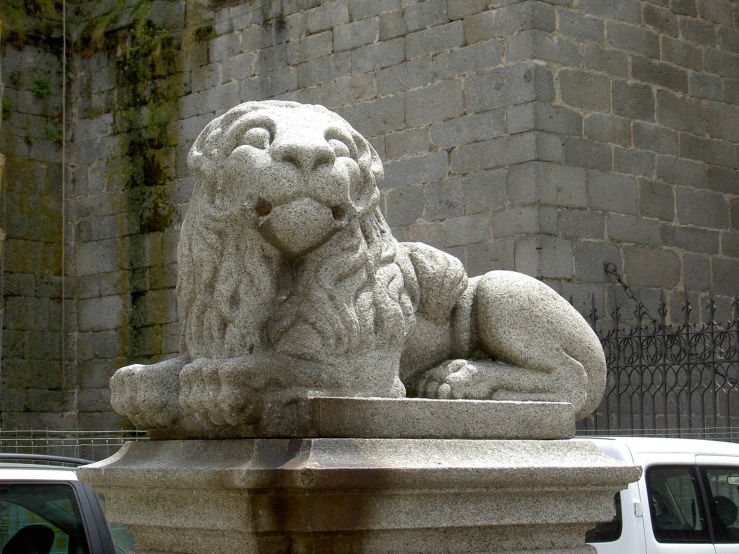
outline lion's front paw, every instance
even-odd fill
[[[146,429],[165,428],[173,424],[179,414],[178,394],[179,390],[179,371],[186,362],[186,358],[181,357],[151,365],[136,364],[124,367],[115,372],[110,382],[111,392],[111,404],[115,411],[129,418],[136,427]]]
[[[446,399],[485,399],[490,398],[492,385],[487,375],[467,360],[457,359],[445,363],[424,373],[418,383],[417,390],[419,397]]]
[[[182,408],[192,413],[201,421],[209,425],[220,426],[232,426],[256,423],[261,416],[262,409],[260,396],[256,391],[264,386],[258,375],[259,369],[250,364],[248,358],[217,360],[200,358],[185,366],[180,375],[181,387],[179,401]]]

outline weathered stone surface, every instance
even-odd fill
[[[650,86],[636,82],[630,82],[614,79],[612,83],[613,111],[618,116],[649,121],[654,120],[655,114],[655,105],[654,92]]]
[[[629,76],[629,55],[625,52],[618,50],[614,50],[591,44],[585,44],[583,47],[583,65],[586,69],[594,71],[601,71],[611,75],[625,78]]]
[[[610,80],[603,75],[576,70],[567,69],[560,71],[559,76],[562,98],[566,103],[574,107],[600,112],[609,112],[611,104]]]
[[[585,12],[618,20],[638,24],[641,20],[641,16],[639,2],[632,0],[624,0],[617,2],[612,2],[604,3],[597,0],[582,0],[580,3],[581,7]]]
[[[634,146],[644,149],[676,156],[678,155],[679,147],[679,138],[677,133],[669,129],[656,125],[640,121],[634,121],[632,125],[632,130]]]
[[[426,152],[420,156],[409,157],[387,164],[385,172],[386,181],[381,184],[381,188],[392,188],[416,185],[439,180],[447,177],[449,168],[448,156],[443,152],[430,153]]]
[[[705,188],[706,184],[706,169],[704,164],[689,160],[668,156],[657,156],[656,176],[666,182],[696,188]]]
[[[615,147],[613,151],[614,167],[614,172],[629,174],[639,176],[650,176],[654,175],[656,164],[656,157],[654,153],[648,151],[626,148]]]
[[[554,37],[549,33],[542,31],[525,31],[506,38],[506,59],[511,62],[530,60],[542,60],[549,61],[566,66],[580,66],[580,48],[577,42],[560,37]]]
[[[527,133],[515,135],[509,135],[461,146],[453,150],[451,157],[451,168],[453,172],[463,175],[483,170],[536,160],[536,133]]]
[[[639,53],[651,58],[658,58],[660,50],[659,35],[651,31],[635,26],[612,21],[608,21],[606,27],[606,42],[614,47]]]
[[[662,287],[671,288],[676,286],[679,281],[680,272],[680,258],[673,250],[660,250],[651,248],[633,247],[625,247],[624,252],[624,273],[630,284],[639,286],[652,287]]]
[[[604,240],[605,219],[603,214],[599,212],[587,210],[561,210],[558,214],[558,228],[562,233],[564,237],[574,239],[593,239]]]
[[[451,119],[464,113],[464,104],[462,80],[447,80],[440,83],[434,84],[406,93],[406,120],[408,124],[414,127],[426,125]]]
[[[684,93],[688,93],[688,76],[687,71],[662,62],[645,58],[638,56],[632,56],[632,73],[633,77],[643,82],[650,83]]]
[[[662,59],[667,62],[675,64],[700,71],[703,67],[703,61],[702,52],[700,48],[694,45],[684,41],[663,38],[662,43]]]
[[[466,249],[466,257],[465,264],[471,277],[481,275],[493,270],[501,270],[506,268],[513,267],[515,263],[514,256],[515,241],[512,239],[499,239],[470,245]]]
[[[566,137],[563,141],[563,148],[564,162],[570,165],[607,171],[613,170],[613,148],[610,144],[598,143],[592,141],[575,137]]]
[[[525,164],[520,164],[510,169],[508,178],[509,186],[509,199],[514,206],[536,203],[572,207],[585,207],[587,203],[586,178],[586,170],[581,168],[542,162],[534,162]]]
[[[701,135],[706,133],[707,127],[705,108],[704,104],[698,100],[686,97],[679,96],[664,90],[659,90],[657,93],[657,109],[656,114],[658,123],[667,127],[678,130],[686,131],[690,133]]]
[[[708,46],[715,46],[716,42],[716,30],[711,23],[691,18],[684,18],[680,20],[680,28],[682,36],[689,41],[695,43]]]
[[[660,238],[660,227],[658,221],[648,220],[633,216],[616,214],[611,214],[608,219],[607,230],[607,235],[609,240],[618,242],[657,246],[661,245]]]
[[[467,17],[464,21],[465,39],[468,44],[483,41],[495,37],[511,35],[524,30],[536,29],[546,31],[553,31],[556,25],[555,20],[555,12],[553,7],[539,2],[525,2],[486,11]]]
[[[643,16],[645,24],[658,32],[674,37],[679,35],[678,19],[670,9],[662,9],[647,3],[643,10]]]
[[[575,274],[578,280],[588,282],[607,282],[608,276],[604,270],[604,264],[609,263],[618,264],[621,258],[619,250],[616,246],[599,241],[582,241],[577,244],[574,254]]]
[[[558,10],[559,20],[559,33],[582,40],[601,43],[604,38],[605,25],[603,20],[597,18],[591,17],[566,9]]]
[[[636,179],[623,175],[604,173],[597,171],[588,171],[588,188],[589,206],[599,210],[631,215],[637,215],[638,193],[638,187]]]
[[[641,217],[656,218],[670,222],[674,220],[675,214],[675,204],[674,195],[672,187],[663,183],[644,179],[639,179],[639,208]]]
[[[679,189],[675,190],[676,198],[676,210],[678,221],[684,225],[693,225],[718,229],[726,229],[729,225],[729,209],[726,197],[722,194],[706,191],[687,189]]]
[[[542,279],[571,279],[574,275],[572,245],[572,241],[545,235],[530,235],[517,239],[515,250],[515,269],[529,275],[534,275]]]
[[[553,85],[551,72],[539,65],[523,64],[516,64],[476,74],[466,78],[464,82],[465,100],[465,105],[468,112],[479,112],[534,101],[550,101],[554,95]]]
[[[474,173],[463,178],[461,182],[463,193],[465,214],[470,215],[476,213],[497,211],[496,210],[505,203],[506,189],[506,172],[502,169],[493,170]]]
[[[696,228],[671,225],[662,225],[660,229],[663,244],[668,247],[674,247],[689,251],[698,253],[717,254],[719,250],[719,232]]]
[[[626,147],[631,146],[632,140],[631,124],[629,120],[614,117],[602,114],[594,114],[585,119],[585,133],[587,137],[597,141],[618,144]]]

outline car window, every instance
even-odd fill
[[[89,554],[89,549],[74,491],[68,484],[8,484],[0,486],[0,541],[2,554],[15,554],[29,552],[56,554]]]
[[[707,485],[709,500],[709,510],[715,536],[715,543],[739,543],[739,523],[738,519],[739,493],[739,468],[723,467],[707,467],[701,469],[704,481]]]
[[[593,528],[586,532],[586,543],[612,542],[617,540],[621,537],[622,529],[621,492],[615,494],[614,499],[613,512],[611,521],[599,523]]]
[[[116,554],[126,552],[134,548],[134,541],[133,536],[131,533],[124,529],[123,525],[108,522],[108,527],[109,527]],[[94,492],[102,509],[105,513],[105,499],[100,493]]]
[[[660,466],[652,466],[646,470],[646,483],[648,492],[650,516],[655,539],[659,542],[710,542],[709,531],[706,522],[705,510],[695,468],[691,466],[668,467]]]

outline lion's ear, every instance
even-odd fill
[[[193,199],[204,199],[211,204],[215,200],[219,181],[221,154],[219,149],[224,141],[223,132],[219,125],[220,117],[207,125],[197,138],[190,150],[187,161],[189,167],[195,174],[196,185],[192,195]]]
[[[384,180],[384,169],[383,164],[379,156],[371,144],[367,143],[371,157],[370,169],[374,176],[375,180],[375,184],[378,188]]]
[[[384,180],[384,170],[382,161],[373,146],[358,132],[348,125],[358,151],[358,162],[363,172],[368,171],[372,177],[376,186],[379,186]]]
[[[384,171],[382,162],[379,156],[373,147],[364,137],[347,124],[357,149],[357,162],[360,168],[362,178],[356,189],[353,188],[351,195],[352,202],[359,214],[367,214],[379,201],[379,191],[378,186],[384,181]]]

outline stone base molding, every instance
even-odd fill
[[[130,442],[110,459],[77,469],[79,477],[105,496],[109,521],[121,523],[135,535],[135,554],[342,553],[537,553],[578,554],[596,552],[584,543],[585,532],[597,522],[611,519],[614,493],[638,479],[641,470],[607,457],[587,441],[553,440],[471,440],[457,439],[309,438],[303,439],[172,440]]]

